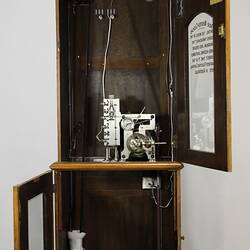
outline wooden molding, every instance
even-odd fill
[[[55,241],[56,249],[60,249],[59,231],[60,232],[62,228],[62,193],[61,172],[55,172],[55,181],[56,185],[55,200],[55,238],[56,236]]]
[[[131,171],[142,170],[151,171],[155,170],[170,171],[176,171],[182,169],[183,167],[182,163],[176,162],[57,162],[52,164],[50,167],[52,170],[69,171],[75,170],[84,171],[94,171],[98,170],[109,171],[126,171],[133,170]]]
[[[231,44],[230,23],[230,0],[226,0],[225,4],[225,8],[226,14],[225,12],[226,20],[226,75],[227,87],[226,91],[227,91],[226,97],[227,101],[227,142],[228,162],[228,171],[231,172],[232,170],[232,132],[231,104]]]
[[[19,186],[14,186],[13,189],[13,206],[14,224],[14,250],[19,250],[21,249],[20,238],[20,210],[19,193]]]

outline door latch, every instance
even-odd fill
[[[221,24],[218,29],[218,34],[221,38],[225,38],[226,34],[224,33],[226,33],[225,29],[225,25],[223,24]]]

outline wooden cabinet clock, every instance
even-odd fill
[[[230,102],[230,57],[229,0],[56,0],[57,22],[58,102],[58,137],[59,153],[58,162],[51,165],[50,171],[23,184],[14,187],[14,210],[15,250],[70,250],[68,231],[79,230],[86,233],[83,243],[85,250],[153,250],[181,250],[180,207],[180,172],[183,162],[224,171],[231,171]]]

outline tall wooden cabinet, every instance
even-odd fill
[[[69,230],[80,230],[87,233],[83,243],[86,250],[139,250],[181,250],[180,199],[180,173],[184,163],[225,171],[231,171],[230,70],[230,41],[229,0],[56,0],[57,24],[58,98],[58,161],[50,166],[51,171],[14,187],[14,216],[15,250],[70,250],[67,234]],[[116,161],[102,161],[105,155],[105,147],[96,139],[102,124],[102,84],[105,52],[107,56],[105,83],[105,95],[113,95],[120,99],[120,107],[123,114],[139,113],[146,108],[146,113],[155,114],[158,132],[155,140],[164,143],[155,145],[155,161],[146,160]],[[144,188],[148,180],[157,181],[157,188]]]

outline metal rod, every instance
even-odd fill
[[[166,145],[168,143],[166,142],[156,142],[153,144],[158,145]]]

